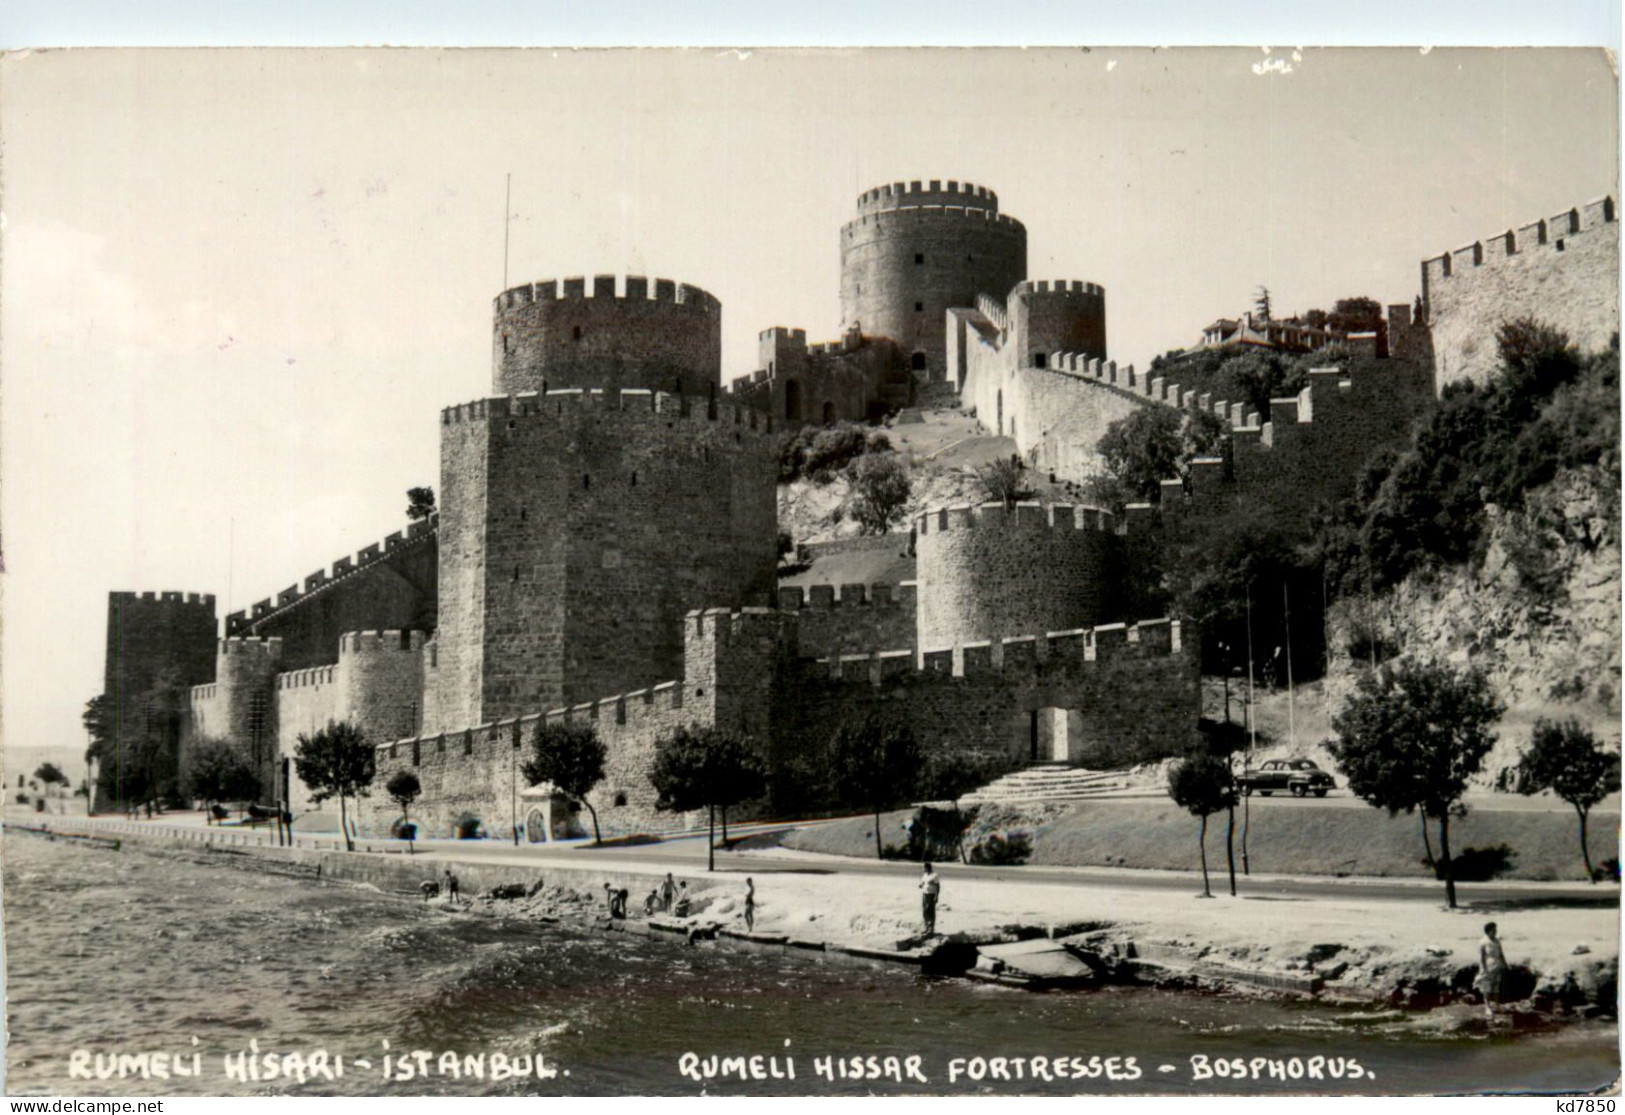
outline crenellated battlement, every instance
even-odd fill
[[[928,510],[916,516],[913,524],[919,537],[961,530],[1088,531],[1110,534],[1119,532],[1117,521],[1110,512],[1092,506],[1022,502],[1007,510],[1003,503],[989,503],[973,506],[953,506]]]
[[[720,313],[721,303],[715,296],[698,287],[664,278],[655,279],[652,288],[646,276],[597,275],[593,277],[590,292],[584,277],[545,280],[520,285],[501,292],[494,300],[494,307],[498,314],[520,307],[546,303],[591,300],[600,302],[611,300],[638,304],[652,302],[681,307],[690,312],[708,315]]]
[[[324,665],[292,671],[280,672],[276,677],[276,689],[286,690],[333,684],[336,678],[337,665]]]
[[[801,666],[833,681],[878,686],[900,679],[933,680],[942,676],[996,678],[1002,683],[1031,681],[1048,674],[1096,669],[1140,661],[1155,661],[1179,655],[1185,650],[1180,621],[1161,618],[1130,624],[1121,623],[989,640],[958,642],[950,646],[925,646],[918,655],[910,648],[802,659]]]
[[[426,639],[424,632],[415,630],[371,630],[345,633],[340,636],[339,654],[341,661],[350,656],[397,653],[402,654],[418,654],[422,652]]]
[[[1427,303],[1429,290],[1438,283],[1470,274],[1476,268],[1499,264],[1521,254],[1539,251],[1553,254],[1569,250],[1568,238],[1587,235],[1616,222],[1617,218],[1614,198],[1604,196],[1546,219],[1503,231],[1485,240],[1473,242],[1422,260],[1423,298]]]
[[[514,422],[522,419],[542,421],[576,415],[589,410],[607,414],[656,415],[667,421],[680,420],[752,431],[765,437],[774,432],[772,417],[752,407],[717,400],[643,389],[608,390],[567,388],[477,399],[442,409],[442,425],[446,426],[504,420]]]
[[[283,640],[279,637],[264,638],[256,636],[247,637],[229,637],[218,641],[218,655],[222,657],[236,655],[262,655],[274,660],[280,656]]]
[[[861,608],[904,608],[912,610],[916,605],[917,583],[912,580],[899,583],[849,584],[834,585],[788,586],[778,588],[778,606],[781,611],[794,612],[828,611]]]
[[[1095,283],[1076,280],[1038,280],[1020,282],[1010,291],[1010,298],[1030,299],[1042,296],[1083,301],[1089,299],[1098,300],[1104,298],[1104,289]]]
[[[582,721],[617,725],[634,729],[684,708],[682,683],[667,680],[656,685],[569,706],[561,707],[453,730],[399,739],[376,745],[378,760],[411,760],[416,766],[429,756],[461,757],[475,761],[487,760],[494,754],[528,746],[540,724],[562,724]]]
[[[427,519],[411,522],[405,530],[391,533],[379,544],[372,544],[362,548],[352,557],[348,555],[334,560],[331,571],[320,569],[304,577],[301,588],[298,583],[285,589],[275,596],[254,603],[250,609],[233,612],[226,617],[226,634],[234,635],[263,620],[273,617],[323,591],[342,580],[406,549],[433,542],[438,526],[438,514],[431,514]]]
[[[993,296],[986,294],[978,294],[976,308],[982,316],[986,318],[1001,331],[1006,331],[1008,327],[1008,310],[1005,302]]]
[[[149,592],[115,591],[109,593],[110,600],[121,602],[161,603],[210,609],[212,612],[217,598],[212,594],[186,593],[175,591]]]
[[[860,213],[879,212],[897,208],[930,204],[980,208],[996,212],[998,207],[997,194],[990,189],[968,182],[933,180],[925,181],[915,180],[907,182],[897,182],[866,190],[857,197],[857,208]]]

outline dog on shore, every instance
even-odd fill
[[[432,880],[424,880],[420,885],[420,891],[422,898],[426,901],[438,896],[439,892],[439,887],[438,883]]]

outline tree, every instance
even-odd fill
[[[933,753],[926,759],[920,781],[920,793],[929,800],[950,800],[956,818],[957,844],[962,862],[968,862],[962,840],[964,819],[959,800],[965,795],[993,781],[1007,769],[1007,764],[999,760],[969,755],[956,750],[942,750]]]
[[[532,757],[522,764],[522,773],[531,785],[548,782],[558,791],[587,808],[592,820],[595,845],[602,842],[596,810],[587,795],[604,778],[607,750],[590,724],[544,721],[538,725],[534,738]]]
[[[1243,725],[1228,721],[1218,722],[1202,717],[1197,724],[1205,753],[1223,763],[1233,782],[1234,778],[1234,758],[1237,752],[1247,750],[1249,742],[1249,732]],[[1226,851],[1229,888],[1232,897],[1237,893],[1234,850],[1235,816],[1235,794],[1227,805]]]
[[[409,854],[412,853],[415,841],[415,830],[410,823],[409,812],[410,805],[421,795],[421,782],[415,774],[407,770],[400,770],[391,776],[385,787],[387,794],[403,810],[403,825],[409,835]]]
[[[376,771],[376,751],[356,725],[346,722],[330,723],[326,728],[309,735],[302,733],[298,736],[295,751],[295,765],[299,778],[311,791],[311,800],[317,804],[337,795],[341,808],[341,825],[348,850],[354,851],[354,843],[347,823],[346,798],[369,796],[371,783]]]
[[[1392,815],[1421,808],[1439,824],[1440,860],[1450,909],[1457,905],[1449,841],[1450,818],[1467,813],[1462,800],[1470,778],[1478,772],[1495,739],[1492,727],[1502,711],[1483,672],[1469,667],[1459,671],[1445,662],[1401,657],[1376,670],[1365,672],[1332,723],[1340,738],[1328,744],[1353,793]]]
[[[207,808],[218,803],[257,799],[261,791],[260,780],[256,772],[226,740],[203,737],[193,743],[188,757],[184,783],[188,796],[202,801]]]
[[[1334,303],[1332,312],[1326,316],[1326,326],[1333,330],[1346,333],[1362,333],[1379,331],[1385,325],[1382,305],[1374,299],[1367,297],[1340,298]]]
[[[727,807],[762,796],[766,786],[764,769],[757,746],[746,735],[717,727],[691,728],[684,726],[657,741],[655,762],[648,776],[657,793],[657,810],[683,812],[706,807],[709,821],[708,870],[714,870],[716,811],[721,810],[724,844],[727,840],[726,815]]]
[[[921,764],[919,747],[908,724],[870,712],[859,720],[842,723],[830,741],[830,767],[837,797],[847,805],[864,807],[873,813],[877,856],[883,857],[879,813],[906,803],[917,788]]]
[[[1104,474],[1091,482],[1094,497],[1119,514],[1127,503],[1156,501],[1160,499],[1162,481],[1188,477],[1192,459],[1220,454],[1225,433],[1224,424],[1211,412],[1184,412],[1168,407],[1137,408],[1129,416],[1112,422],[1096,445],[1104,463]]]
[[[895,454],[870,452],[857,459],[848,469],[849,486],[848,509],[864,534],[885,534],[893,524],[901,519],[911,494],[910,478],[907,470]]]
[[[436,510],[436,499],[434,489],[428,486],[409,488],[406,493],[409,501],[406,513],[409,520],[416,521],[427,519]]]
[[[89,781],[98,782],[100,766],[112,753],[114,744],[115,706],[111,695],[103,693],[89,699],[82,714],[82,721],[90,740],[85,753]]]
[[[1514,772],[1514,788],[1521,794],[1530,795],[1548,789],[1575,808],[1579,821],[1579,838],[1587,877],[1595,883],[1599,877],[1590,860],[1587,836],[1589,810],[1620,785],[1621,756],[1601,749],[1592,733],[1572,717],[1561,722],[1542,718],[1532,727],[1530,748],[1522,752]]]
[[[1032,497],[1032,492],[1026,481],[1020,459],[1013,455],[1007,458],[1001,457],[980,466],[976,471],[976,480],[987,502],[999,502],[1007,509],[1013,507],[1015,503]]]
[[[34,777],[45,786],[48,794],[52,786],[59,784],[66,786],[70,781],[57,765],[51,762],[43,762],[34,773]]]
[[[1169,769],[1168,794],[1179,805],[1200,818],[1199,846],[1203,876],[1203,897],[1211,898],[1205,845],[1208,817],[1213,813],[1235,807],[1237,793],[1235,782],[1226,762],[1204,752],[1179,761]]]

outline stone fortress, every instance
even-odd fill
[[[646,778],[658,738],[682,724],[748,730],[775,761],[792,763],[845,720],[878,709],[909,722],[924,749],[953,749],[1017,766],[1036,761],[1105,766],[1170,754],[1193,740],[1200,707],[1199,640],[1175,620],[1121,615],[1124,569],[1164,530],[1233,508],[1237,492],[1294,513],[1345,494],[1372,449],[1402,442],[1445,380],[1486,368],[1480,347],[1509,309],[1551,320],[1594,348],[1617,300],[1618,229],[1611,198],[1423,263],[1421,313],[1393,305],[1382,333],[1346,338],[1339,365],[1315,371],[1299,396],[1272,401],[1269,415],[1108,360],[1104,291],[1093,282],[1028,280],[1025,229],[982,186],[937,181],[887,185],[860,195],[856,217],[841,229],[843,339],[809,347],[804,331],[776,327],[761,333],[761,368],[722,391],[719,300],[691,285],[608,276],[519,285],[494,300],[491,395],[443,409],[438,513],[228,618],[216,641],[213,596],[110,594],[106,692],[133,695],[163,672],[192,687],[181,752],[201,736],[226,738],[299,813],[311,805],[287,764],[299,734],[347,719],[378,743],[378,788],[399,768],[416,771],[425,790],[413,814],[430,834],[547,835],[518,770],[535,724],[547,720],[589,721],[608,748],[607,777],[591,795],[606,836],[670,827]],[[1130,505],[1121,518],[1087,506],[1035,505],[929,508],[915,517],[916,580],[899,584],[778,588],[775,490],[779,434],[803,424],[869,417],[924,395],[956,397],[1034,466],[1069,480],[1093,471],[1095,443],[1110,422],[1146,406],[1209,410],[1230,429],[1224,456],[1195,462],[1188,484],[1166,481],[1160,505]],[[398,813],[377,788],[360,813],[361,830],[386,834]]]

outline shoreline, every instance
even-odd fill
[[[1472,985],[1477,953],[1460,942],[1464,929],[1474,939],[1482,917],[1495,917],[1512,937],[1508,950],[1514,977],[1497,1025],[1523,1030],[1616,1016],[1618,910],[1443,911],[1410,899],[1399,905],[1414,917],[1394,918],[1393,902],[1360,899],[1261,902],[1246,911],[1246,926],[1235,926],[1243,901],[1140,893],[1121,903],[1127,891],[1093,883],[1070,886],[956,879],[952,864],[943,865],[944,893],[937,938],[920,939],[912,879],[902,886],[895,878],[784,871],[784,860],[729,852],[728,870],[716,874],[642,864],[525,865],[458,858],[451,849],[413,855],[223,845],[154,832],[133,835],[122,847],[214,866],[240,867],[362,886],[394,898],[419,901],[420,887],[453,864],[465,899],[455,913],[569,925],[573,928],[671,938],[674,944],[714,941],[720,947],[804,952],[843,962],[903,967],[930,975],[977,979],[1036,990],[1141,985],[1208,994],[1293,1000],[1347,1010],[1347,1025],[1399,1025],[1431,1032],[1484,1032],[1486,1018]],[[696,911],[688,920],[643,916],[642,899],[667,871],[688,883]],[[745,932],[741,910],[744,876],[758,863],[756,932]],[[608,918],[603,883],[629,890],[629,919]],[[1524,954],[1524,944],[1559,932],[1582,943]],[[66,828],[46,830],[39,838],[74,838]],[[10,824],[20,837],[32,827]]]

